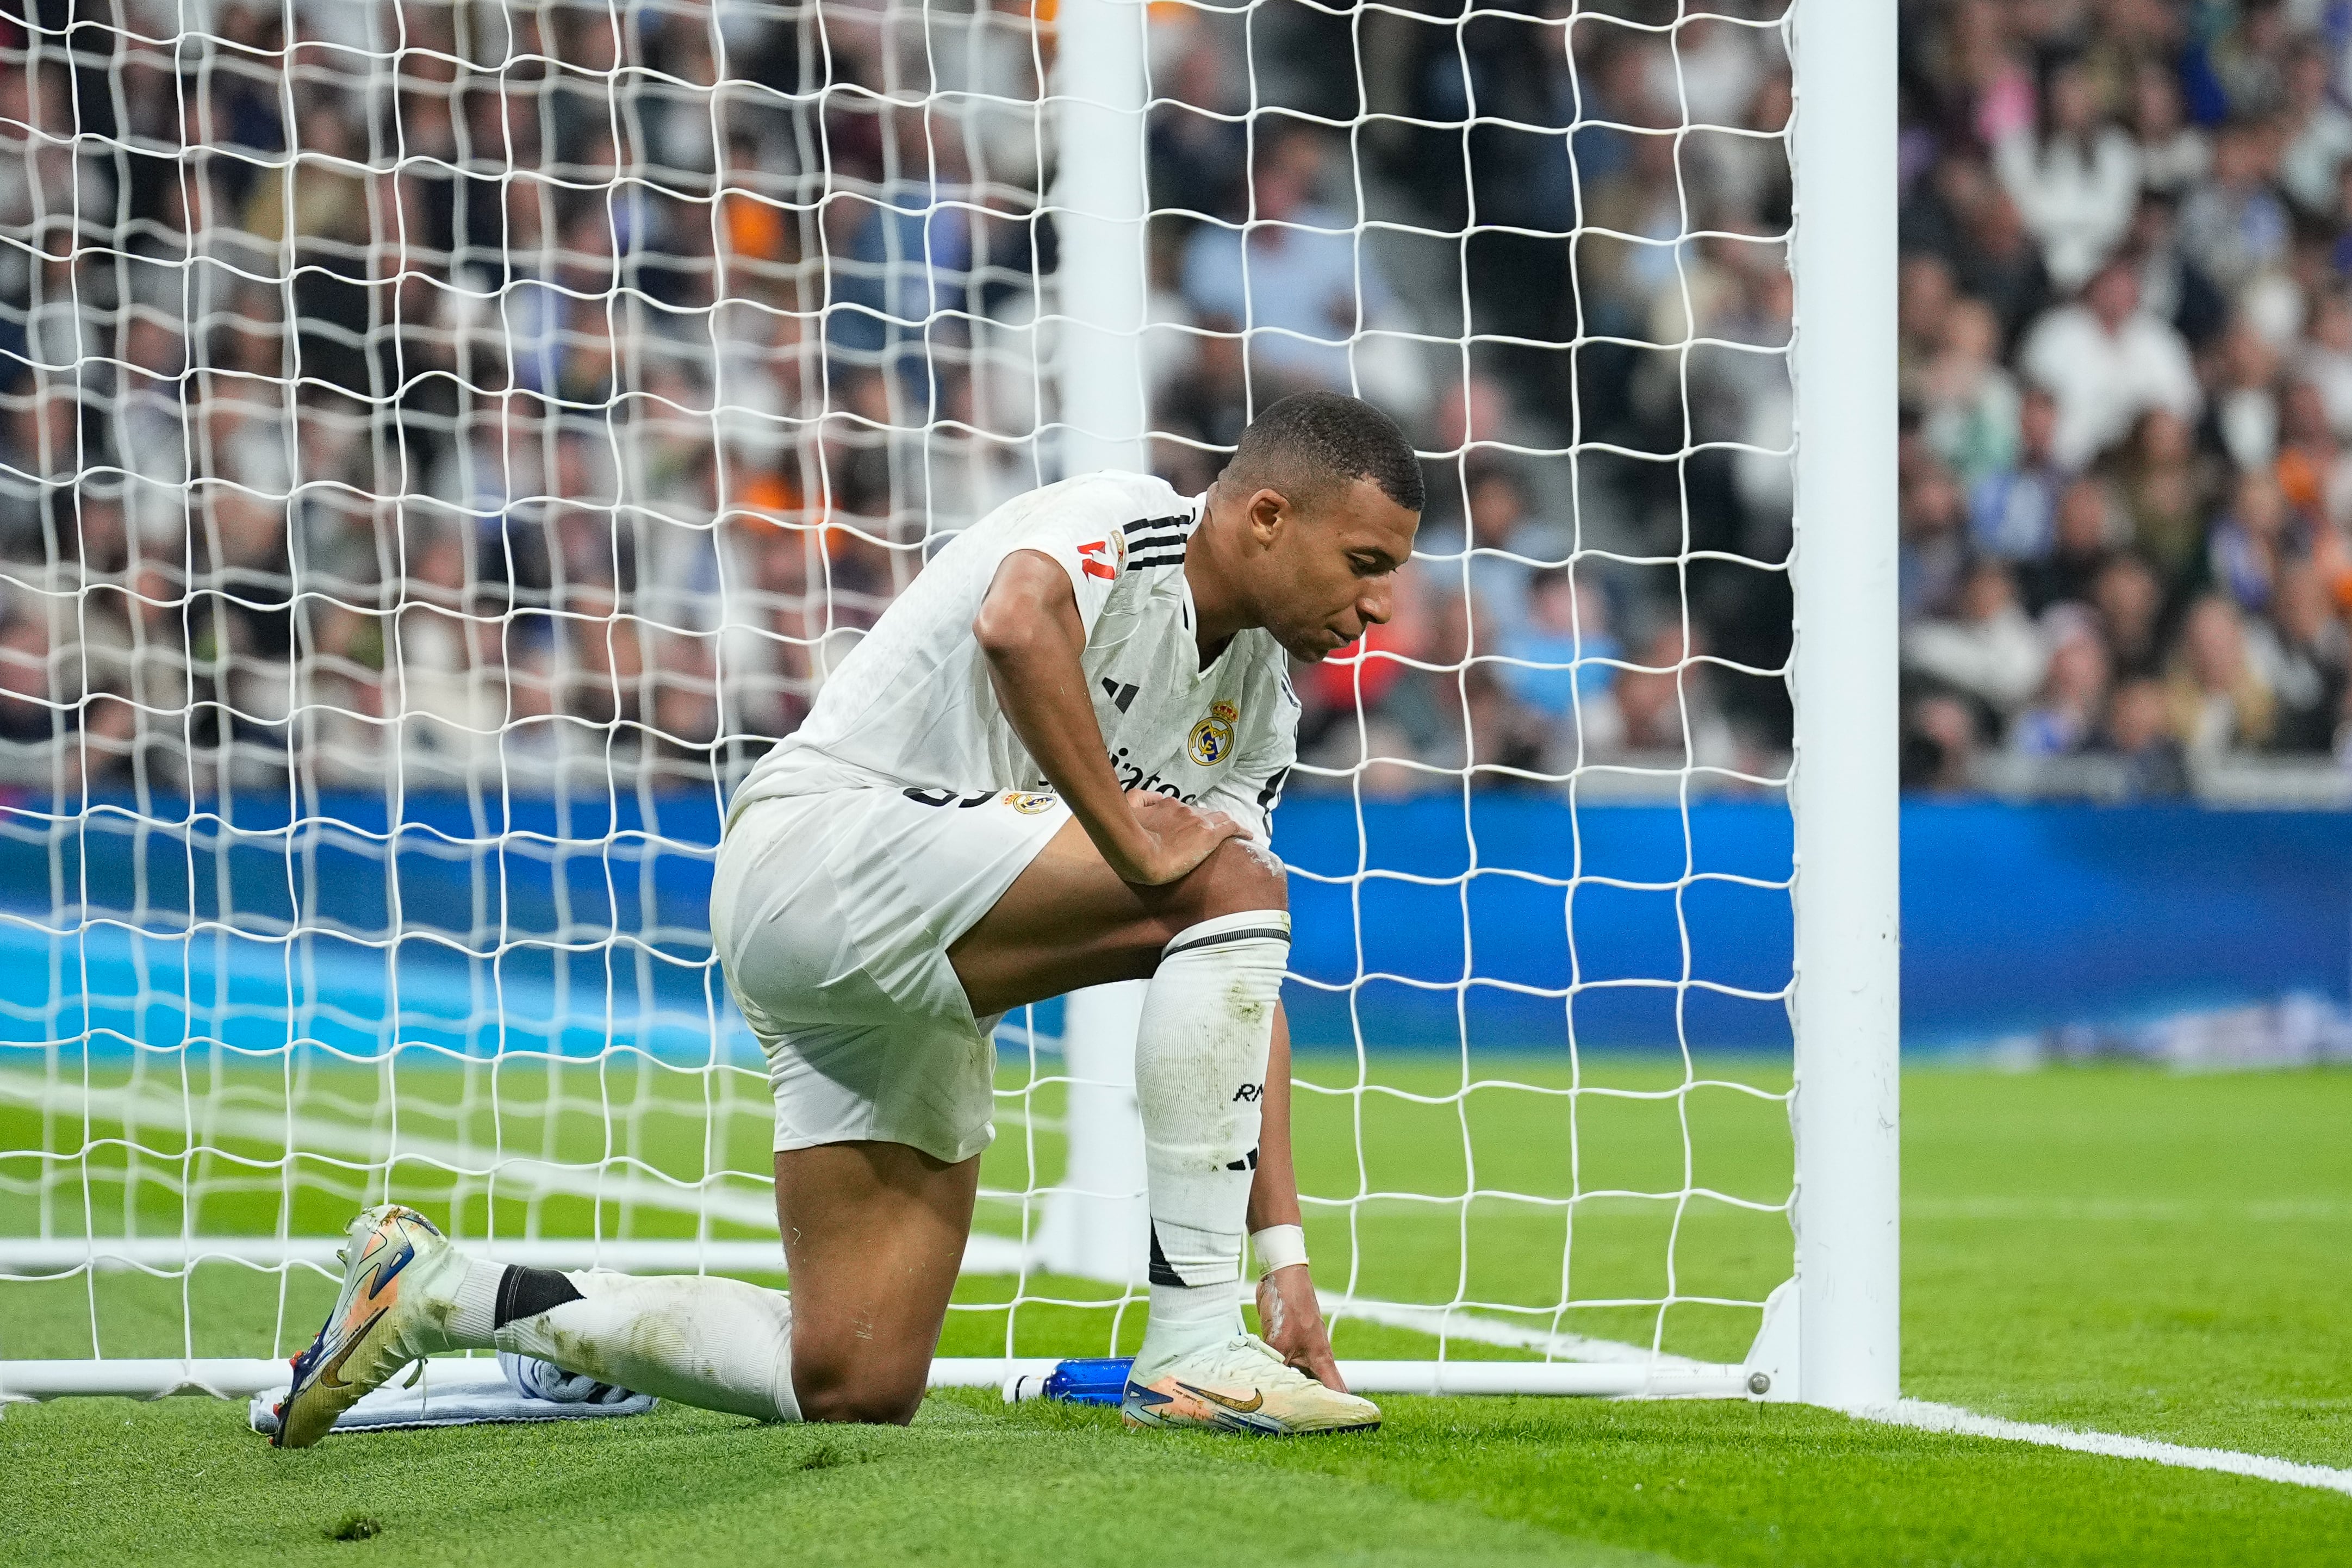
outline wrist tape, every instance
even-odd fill
[[[1256,1260],[1258,1277],[1262,1279],[1281,1268],[1307,1264],[1308,1260],[1302,1226],[1296,1225],[1277,1225],[1254,1232],[1250,1237],[1252,1249]]]

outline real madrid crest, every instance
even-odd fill
[[[1055,796],[1050,793],[1010,792],[1003,795],[1003,803],[1022,815],[1037,815],[1051,809],[1055,803]]]
[[[1196,724],[1190,732],[1188,750],[1192,760],[1199,765],[1213,766],[1225,759],[1234,742],[1234,726],[1238,719],[1238,710],[1230,702],[1219,701],[1212,705],[1209,716]]]

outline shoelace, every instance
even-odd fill
[[[1257,1336],[1244,1334],[1228,1342],[1227,1349],[1234,1353],[1236,1370],[1248,1370],[1252,1375],[1278,1377],[1286,1373],[1292,1380],[1309,1381],[1306,1374],[1288,1365],[1282,1354]],[[1262,1373],[1244,1368],[1239,1358],[1244,1351],[1275,1363],[1270,1371]]]

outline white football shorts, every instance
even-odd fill
[[[992,1139],[993,1030],[1000,1016],[976,1019],[946,952],[997,902],[1071,814],[1057,795],[1014,791],[961,795],[872,787],[754,801],[726,830],[717,858],[709,929],[733,999],[766,1050],[776,1110],[775,1148],[780,1151],[848,1141],[896,1141],[952,1163],[980,1153]]]

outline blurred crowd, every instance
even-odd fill
[[[0,26],[0,758],[17,783],[206,791],[236,784],[586,789],[728,779],[803,716],[826,671],[955,529],[1059,473],[1051,4],[487,4],[464,0],[4,0]],[[1394,412],[1428,456],[1433,502],[1392,621],[1349,658],[1304,671],[1301,788],[1663,790],[1770,787],[1788,765],[1790,101],[1781,0],[1564,0],[1335,11],[1291,0],[1229,9],[1164,0],[1149,7],[1149,460],[1187,494],[1206,487],[1253,409],[1302,386],[1352,388]],[[2250,8],[2208,37],[2172,8],[2016,4],[1926,7],[1907,33],[1906,585],[1916,723],[1941,781],[2011,731],[2105,745],[2135,713],[2123,637],[2144,635],[2161,697],[2147,723],[2215,728],[2175,647],[2231,656],[2228,742],[2326,744],[2296,670],[2336,698],[2333,434],[2352,413],[2352,322],[2303,201],[2333,210],[2341,134],[2332,61],[2296,7]],[[2145,568],[2151,606],[2131,632],[2119,575]]]
[[[1907,780],[1917,788],[1964,789],[2000,784],[2108,795],[2179,795],[2231,770],[2352,760],[2347,623],[2352,587],[2352,3],[2327,0],[1953,0],[1905,6],[1901,221],[1902,562]]]

